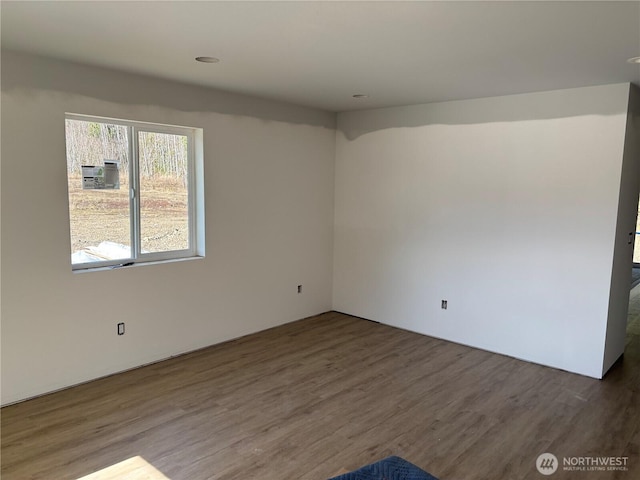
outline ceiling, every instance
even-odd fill
[[[640,83],[640,65],[627,63],[627,58],[640,56],[640,2],[581,2],[459,1],[435,2],[374,2],[348,1],[248,2],[116,1],[50,2],[2,1],[0,7],[2,48],[143,74],[334,111],[339,111],[454,100],[622,82]],[[195,56],[219,57],[220,63],[205,64],[194,61]],[[368,99],[353,99],[352,94],[368,94]]]

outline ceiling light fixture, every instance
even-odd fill
[[[627,62],[633,64],[640,64],[640,57],[635,57],[628,59]]]
[[[365,94],[355,94],[351,96],[356,99],[364,99],[369,97],[369,95]]]
[[[204,63],[218,63],[220,60],[218,58],[205,56],[200,56],[195,58],[196,61]]]

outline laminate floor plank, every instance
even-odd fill
[[[1,409],[2,480],[104,480],[117,478],[154,480],[327,479],[345,468],[351,470],[389,455],[400,455],[443,480],[540,479],[534,463],[539,454],[547,451],[559,456],[628,456],[628,471],[582,472],[556,471],[553,479],[633,480],[640,477],[640,286],[632,292],[625,355],[601,381],[474,349],[334,312],[320,315],[7,407]]]

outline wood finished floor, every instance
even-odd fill
[[[336,313],[325,314],[2,409],[2,480],[75,480],[91,474],[90,479],[115,478],[162,480],[236,479],[285,480],[330,478],[343,468],[353,469],[392,454],[404,457],[443,480],[506,479],[640,479],[640,286],[632,294],[627,350],[603,382],[485,352]],[[536,471],[534,462],[542,451],[562,456],[629,456],[627,472],[559,472],[545,478]]]

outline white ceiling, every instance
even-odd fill
[[[537,2],[502,1],[498,2],[395,2],[326,1],[306,2],[212,2],[152,1],[16,2],[3,0],[0,4],[2,48],[11,49],[134,72],[335,111],[453,100],[621,82],[640,82],[640,65],[627,64],[626,59],[640,55],[640,2]],[[221,59],[219,64],[195,63],[195,56],[213,56]],[[370,94],[368,99],[354,100],[352,94]]]

